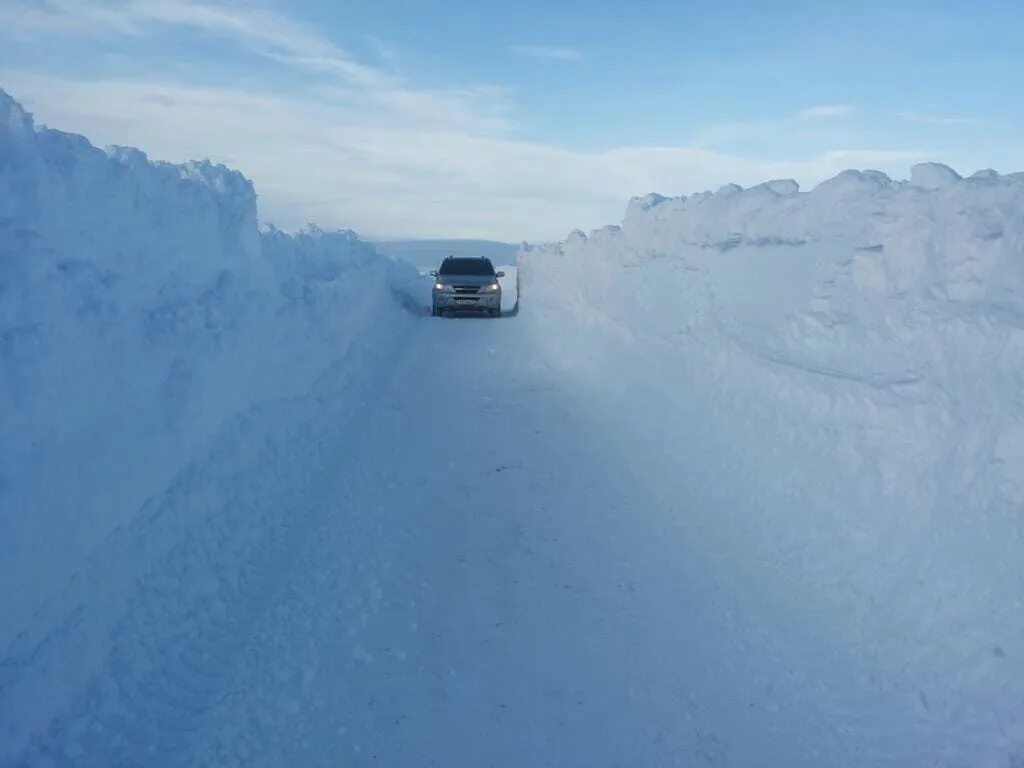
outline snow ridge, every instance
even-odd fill
[[[179,165],[151,161],[136,148],[95,148],[84,138],[35,125],[31,115],[0,90],[0,454],[0,713],[0,764],[17,759],[31,735],[58,713],[109,652],[113,628],[126,621],[147,575],[188,552],[185,517],[205,508],[206,521],[191,519],[194,526],[223,524],[220,537],[195,545],[198,564],[207,546],[229,547],[210,556],[219,579],[244,578],[264,539],[284,522],[233,518],[236,502],[219,497],[211,480],[209,509],[192,497],[203,483],[188,484],[192,464],[205,455],[213,467],[234,465],[257,447],[229,441],[247,416],[306,393],[327,374],[343,389],[355,387],[367,355],[354,352],[371,335],[383,350],[396,335],[403,313],[391,311],[383,325],[376,316],[417,274],[381,257],[351,232],[324,232],[316,228],[294,235],[259,227],[253,183],[236,171],[203,160]]]
[[[876,694],[890,696],[907,720],[892,718],[888,726],[904,735],[875,753],[894,760],[897,746],[918,764],[993,764],[1024,754],[1024,726],[1018,704],[1024,697],[1024,562],[1018,552],[1024,537],[1024,186],[1024,175],[984,171],[965,178],[943,165],[915,166],[909,181],[895,181],[876,171],[847,171],[803,194],[789,181],[674,198],[651,195],[630,202],[622,227],[572,234],[563,243],[527,249],[520,254],[525,314],[541,315],[553,328],[571,324],[591,329],[593,346],[616,363],[617,379],[661,404],[647,447],[662,446],[666,473],[689,452],[678,441],[695,440],[704,446],[694,480],[714,518],[684,521],[708,531],[708,547],[734,548],[738,588],[768,594],[783,634],[816,633],[830,653],[845,649],[861,666],[851,674],[871,677]],[[863,746],[880,743],[881,718],[863,735]],[[577,376],[598,376],[578,361]]]

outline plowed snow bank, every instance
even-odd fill
[[[258,231],[254,188],[241,174],[204,162],[179,166],[150,162],[137,149],[98,150],[81,137],[39,127],[10,97],[0,91],[0,563],[0,652],[39,642],[48,630],[30,618],[85,568],[91,553],[119,527],[132,524],[186,466],[204,452],[230,419],[259,404],[305,393],[338,361],[373,328],[373,339],[386,346],[403,320],[391,296],[416,281],[415,271],[382,258],[351,233]],[[90,649],[67,647],[66,669],[56,675],[58,686],[71,687],[81,676],[75,666],[90,657]],[[0,732],[0,763],[6,762],[24,732]],[[0,676],[0,691],[13,694],[17,686]],[[23,701],[7,702],[25,716],[31,708]],[[70,619],[52,612],[40,622]],[[90,615],[85,621],[102,623],[112,617]]]
[[[848,171],[805,194],[788,180],[673,199],[653,195],[632,201],[622,224],[520,254],[524,314],[543,321],[551,345],[567,346],[557,328],[577,326],[565,365],[580,377],[620,392],[621,414],[663,473],[689,477],[694,498],[679,522],[702,532],[709,550],[721,548],[738,589],[759,595],[776,610],[771,621],[801,654],[813,647],[844,656],[850,688],[883,693],[903,719],[854,710],[865,747],[904,748],[922,765],[1008,754],[1024,743],[1024,557],[1024,174],[980,173],[966,180],[941,165],[915,167],[910,183],[893,181],[879,173]],[[822,707],[845,695],[839,689],[820,692]]]

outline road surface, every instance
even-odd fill
[[[112,631],[118,641],[68,715],[57,720],[31,748],[29,762],[42,765],[479,766],[573,766],[816,765],[816,756],[857,744],[856,723],[845,719],[842,696],[824,692],[812,658],[799,657],[771,632],[757,597],[736,591],[701,528],[707,512],[688,509],[686,454],[700,448],[697,437],[680,436],[678,455],[656,456],[644,451],[644,431],[677,428],[655,407],[621,413],[625,400],[664,397],[638,383],[630,392],[600,386],[600,377],[572,374],[600,364],[576,349],[555,353],[539,343],[529,320],[423,319],[410,320],[403,340],[349,352],[363,361],[359,374],[341,363],[306,397],[259,408],[226,431],[205,463],[180,478],[141,527],[125,535],[132,548],[165,538],[178,543],[154,554],[127,613]]]

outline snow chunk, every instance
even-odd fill
[[[799,185],[795,180],[789,179],[780,179],[778,180],[772,180],[762,184],[757,188],[764,188],[780,196],[790,196],[799,193]]]
[[[868,193],[889,187],[894,183],[884,172],[869,170],[862,171],[853,169],[843,171],[832,178],[822,182],[814,189],[815,193],[827,193],[833,195],[840,195],[850,192],[857,192]]]
[[[1001,178],[1000,174],[996,171],[990,168],[988,169],[981,169],[972,174],[969,178],[979,180],[990,180],[995,181]]]
[[[940,163],[930,162],[914,165],[911,170],[911,184],[925,189],[934,190],[945,189],[960,181],[963,178],[950,167]]]
[[[128,167],[139,168],[150,164],[148,157],[143,151],[133,147],[127,147],[116,145],[111,145],[105,148],[108,157],[117,162]]]
[[[0,129],[15,136],[30,136],[34,131],[34,121],[32,115],[21,107],[7,92],[0,88]]]
[[[594,230],[593,229],[587,241],[606,241],[616,236],[621,231],[621,227],[617,225],[607,225],[605,226]]]
[[[629,202],[628,208],[636,208],[643,211],[648,210],[669,200],[670,198],[664,196],[656,193],[650,193],[641,197],[634,197]]]

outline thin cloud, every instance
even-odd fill
[[[811,185],[850,167],[872,167],[897,175],[931,153],[919,150],[854,149],[828,152],[804,162],[751,158],[698,147],[623,147],[595,153],[471,132],[471,126],[434,117],[431,121],[403,102],[372,109],[341,93],[311,99],[305,94],[256,94],[242,90],[129,80],[81,81],[0,70],[0,79],[45,123],[86,134],[96,143],[137,145],[156,159],[179,161],[205,156],[224,157],[256,182],[262,219],[290,229],[314,221],[325,227],[351,227],[368,236],[477,237],[510,241],[558,239],[574,226],[586,229],[620,221],[627,198],[654,191],[673,195],[714,188],[731,181],[749,185],[771,178],[794,178]]]
[[[830,120],[853,113],[852,105],[819,105],[802,110],[797,113],[775,118],[740,120],[714,124],[702,127],[690,140],[693,145],[710,147],[740,141],[745,141],[774,133],[785,132],[791,134],[797,131],[807,134],[812,132],[818,134],[834,132],[835,125]]]
[[[413,87],[405,79],[382,68],[364,64],[311,27],[272,9],[246,7],[213,1],[175,0],[52,0],[43,5],[15,0],[0,13],[0,21],[8,22],[7,33],[54,32],[92,36],[156,34],[168,27],[181,27],[234,40],[256,55],[319,77],[334,78],[344,83],[363,105],[404,106],[409,115],[434,120],[450,115],[455,124],[471,126],[482,133],[503,133],[512,128],[506,90],[485,84],[436,88]]]
[[[590,228],[620,220],[626,199],[653,191],[678,195],[732,181],[747,185],[769,178],[791,177],[812,184],[849,167],[873,167],[896,174],[931,152],[848,149],[797,162],[743,156],[703,146],[622,147],[596,153],[512,139],[511,98],[504,89],[484,84],[422,88],[384,67],[367,65],[311,27],[265,7],[255,13],[215,0],[50,0],[44,3],[9,0],[0,9],[0,39],[15,34],[44,46],[64,35],[91,36],[136,35],[148,40],[177,27],[197,31],[197,37],[227,38],[289,71],[288,86],[247,88],[248,78],[214,87],[179,80],[118,77],[88,79],[0,69],[0,82],[47,124],[84,134],[97,144],[136,145],[158,160],[180,161],[201,157],[225,158],[254,181],[260,195],[260,217],[289,229],[314,221],[325,227],[351,227],[369,236],[479,237],[514,241],[559,238],[573,227]],[[542,49],[546,58],[572,59],[574,49]],[[11,7],[35,10],[25,16],[7,13]],[[782,122],[794,127],[801,121],[793,115]]]
[[[853,109],[852,105],[844,104],[837,104],[835,105],[823,105],[813,106],[800,111],[797,115],[799,119],[806,120],[826,119],[846,116],[852,113]]]
[[[576,48],[565,46],[523,45],[514,45],[509,47],[512,52],[525,57],[537,58],[560,61],[575,61],[583,58],[583,52]]]
[[[897,114],[901,119],[917,123],[940,126],[979,126],[983,122],[974,118],[958,116],[946,116],[927,114],[910,111],[905,111]]]
[[[402,62],[402,56],[398,47],[394,44],[384,39],[372,34],[365,34],[364,37],[372,47],[380,60],[393,68],[399,67]]]

